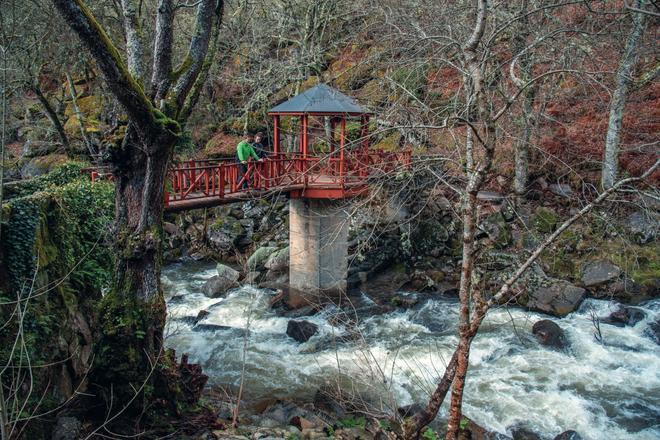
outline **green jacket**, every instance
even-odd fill
[[[259,156],[256,153],[251,144],[244,140],[237,145],[237,155],[240,162],[244,162],[248,160],[249,157],[251,157],[255,160],[259,160]]]

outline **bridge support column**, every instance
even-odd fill
[[[306,301],[315,302],[330,299],[338,299],[346,290],[348,250],[348,217],[335,201],[324,199],[290,199],[290,236],[290,288],[305,296]]]

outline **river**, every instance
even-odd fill
[[[391,408],[425,400],[457,343],[456,328],[458,304],[456,299],[431,299],[410,309],[362,318],[357,326],[364,339],[360,342],[332,344],[333,337],[344,332],[343,326],[330,319],[338,310],[330,306],[305,319],[319,325],[320,332],[301,345],[285,334],[289,318],[280,317],[268,307],[273,291],[247,286],[232,290],[225,298],[211,299],[201,294],[201,285],[216,273],[214,264],[189,262],[170,265],[163,270],[163,281],[168,301],[167,346],[189,354],[192,362],[200,363],[213,384],[239,384],[244,364],[246,397],[253,399],[268,397],[311,398],[319,387],[327,381],[338,381],[357,390]],[[508,434],[513,426],[526,426],[549,440],[562,431],[573,429],[589,440],[612,439],[654,440],[660,438],[660,346],[643,334],[648,322],[660,316],[660,299],[641,305],[647,317],[631,328],[601,324],[602,342],[596,341],[591,313],[605,317],[617,307],[614,302],[590,299],[584,302],[578,311],[562,319],[553,319],[565,330],[570,349],[562,351],[539,346],[531,332],[533,323],[548,316],[513,308],[501,308],[490,312],[472,346],[469,375],[465,392],[464,412],[479,424],[495,431]],[[194,327],[193,320],[202,309],[210,313]],[[368,306],[369,298],[362,297],[357,308]],[[440,417],[446,414],[446,401]]]

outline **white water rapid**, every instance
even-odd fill
[[[456,345],[457,301],[447,299],[429,300],[408,310],[361,318],[358,325],[365,341],[332,345],[332,335],[341,335],[345,329],[329,324],[328,319],[337,309],[328,308],[304,319],[319,325],[320,332],[302,345],[285,334],[289,318],[280,317],[267,306],[273,292],[247,286],[232,290],[226,298],[210,299],[201,294],[201,285],[215,273],[215,264],[186,263],[168,266],[163,272],[169,312],[167,345],[190,355],[190,360],[201,364],[211,383],[238,385],[245,357],[246,366],[245,384],[247,396],[254,399],[272,396],[298,398],[310,397],[327,380],[341,380],[393,407],[424,401]],[[601,324],[603,343],[595,339],[591,310],[598,316],[606,316],[617,307],[614,302],[587,300],[578,311],[562,319],[552,318],[566,333],[570,348],[564,352],[539,345],[531,333],[533,323],[548,316],[515,309],[497,309],[489,314],[472,346],[464,412],[482,426],[506,434],[515,426],[524,426],[549,439],[563,431],[573,429],[589,440],[611,439],[660,440],[660,346],[643,334],[649,322],[660,316],[660,299],[641,305],[647,317],[631,328]],[[202,309],[210,313],[195,326],[194,319]]]

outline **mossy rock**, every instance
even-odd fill
[[[78,107],[80,111],[85,118],[92,118],[97,119],[100,115],[102,110],[103,102],[101,97],[95,96],[88,96],[77,99]],[[75,116],[75,112],[72,101],[65,107],[65,116],[68,118]]]
[[[64,129],[66,133],[69,137],[75,138],[79,138],[81,136],[80,127],[80,123],[78,117],[74,115],[69,118],[64,125]],[[86,133],[99,133],[101,130],[101,122],[95,119],[89,118],[84,118],[84,124]]]
[[[23,166],[21,171],[24,176],[29,177],[35,177],[43,175],[55,170],[59,166],[63,165],[69,161],[68,157],[63,154],[48,154],[50,155],[38,157],[31,159]]]
[[[542,207],[538,207],[535,211],[531,218],[531,224],[538,232],[543,233],[550,233],[554,231],[558,222],[558,216],[553,209]]]
[[[512,243],[512,232],[501,213],[494,213],[485,218],[480,226],[487,234],[494,247],[501,249],[506,247]]]

